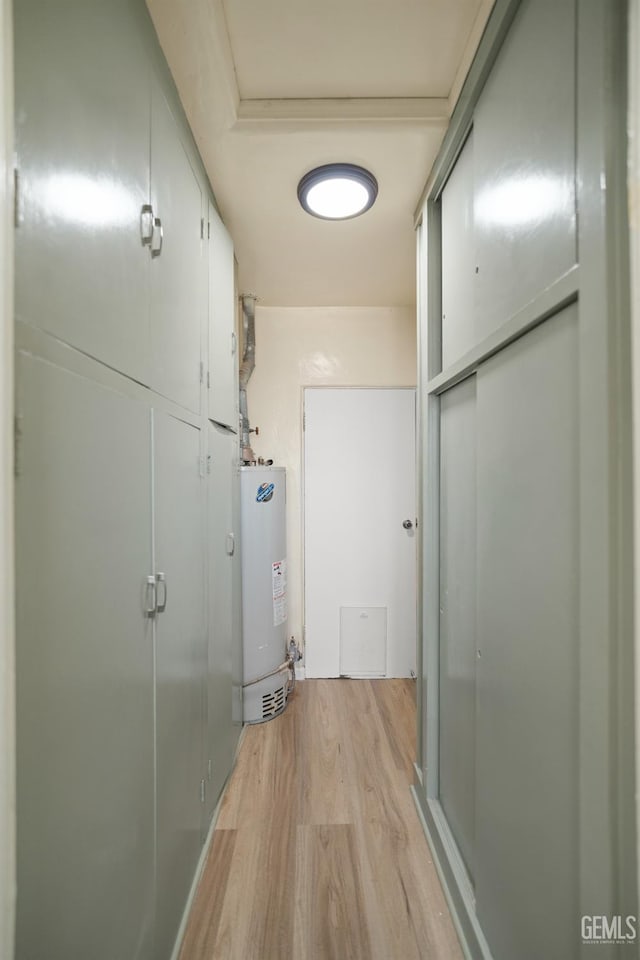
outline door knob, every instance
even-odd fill
[[[409,530],[413,528],[413,523],[410,519],[406,519],[403,523],[402,525],[404,529]]]

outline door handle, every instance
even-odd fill
[[[145,615],[148,617],[154,617],[157,611],[157,600],[156,579],[152,574],[146,577],[146,600]]]
[[[153,235],[154,220],[153,209],[150,204],[144,204],[141,209],[140,220],[141,241],[143,245],[147,245],[151,243]]]
[[[161,255],[163,244],[163,229],[161,219],[158,217],[153,217],[153,227],[151,243],[151,256],[155,258]]]
[[[159,588],[161,585],[163,589],[162,596],[162,601],[158,600],[157,607],[157,612],[162,613],[165,611],[167,602],[167,587],[165,573],[159,573],[156,575],[156,579],[158,586],[158,594],[160,593]]]
[[[403,521],[402,525],[405,530],[409,530],[413,528],[413,522],[409,519],[407,519]]]
[[[228,533],[227,536],[226,551],[228,556],[233,556],[235,549],[235,537],[233,533]]]

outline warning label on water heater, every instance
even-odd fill
[[[273,606],[273,618],[274,626],[278,626],[287,621],[287,580],[286,559],[272,563],[272,584]]]

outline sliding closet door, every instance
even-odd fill
[[[476,774],[477,836],[475,880],[478,916],[498,958],[576,957],[579,937],[578,883],[579,633],[578,588],[579,529],[578,502],[578,346],[579,308],[574,303],[482,365],[477,376],[477,679]]]
[[[625,4],[572,0],[523,0],[496,6],[436,167],[420,230],[423,504],[423,659],[421,780],[416,792],[471,955],[486,960],[576,960],[587,953],[582,917],[634,915],[636,908],[632,659],[630,646],[628,417],[627,358],[624,84]],[[617,955],[614,944],[599,944],[603,958]]]
[[[112,960],[116,957],[148,957],[153,918],[154,782],[153,755],[153,671],[152,622],[145,614],[145,580],[151,569],[151,530],[149,412],[143,405],[52,363],[20,353],[17,365],[19,443],[17,466],[17,601],[18,875],[17,958]]]
[[[476,377],[470,377],[443,395],[441,402],[440,536],[440,648],[439,671],[440,711],[438,754],[441,804],[470,876],[475,874],[476,695],[477,646],[476,627],[477,590],[476,585],[476,525],[477,509],[476,486]]]

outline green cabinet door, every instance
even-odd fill
[[[152,389],[192,411],[200,413],[200,396],[204,371],[204,358],[201,354],[201,339],[207,317],[207,275],[204,251],[204,209],[201,189],[180,136],[180,131],[158,82],[154,80],[152,96],[151,145],[151,202],[156,224],[151,246],[151,288],[150,301],[151,323]]]
[[[150,75],[143,39],[148,29],[145,14],[133,0],[69,0],[62,5],[23,0],[15,5],[16,123],[19,225],[16,234],[16,316],[142,383],[149,383],[149,250],[141,243],[141,210],[149,200]]]
[[[238,425],[238,364],[235,328],[236,307],[234,277],[234,253],[232,239],[213,205],[209,200],[209,365],[210,371],[209,418],[236,430]]]
[[[155,409],[153,415],[154,513],[154,554],[158,593],[158,611],[155,618],[157,801],[157,880],[156,957],[170,957],[201,849],[204,781],[203,766],[204,686],[206,655],[204,585],[204,481],[201,468],[200,429]]]
[[[232,477],[232,527],[235,537],[235,548],[232,560],[232,631],[231,635],[232,647],[232,720],[234,725],[232,743],[235,751],[242,730],[243,720],[243,652],[242,623],[242,572],[240,534],[241,527],[240,484],[240,472],[238,438],[234,438],[234,459]]]
[[[153,919],[153,657],[151,620],[145,616],[145,582],[151,568],[151,542],[149,410],[98,384],[29,355],[17,355],[17,411],[19,427],[17,502],[17,707],[18,861],[17,958],[57,960],[148,958]]]
[[[233,618],[233,564],[237,541],[233,528],[232,492],[237,455],[237,437],[219,426],[208,423],[208,498],[207,508],[209,634],[208,639],[208,692],[207,761],[210,778],[207,809],[208,817],[212,815],[220,793],[231,767],[233,751],[232,700],[233,647],[232,642]]]

